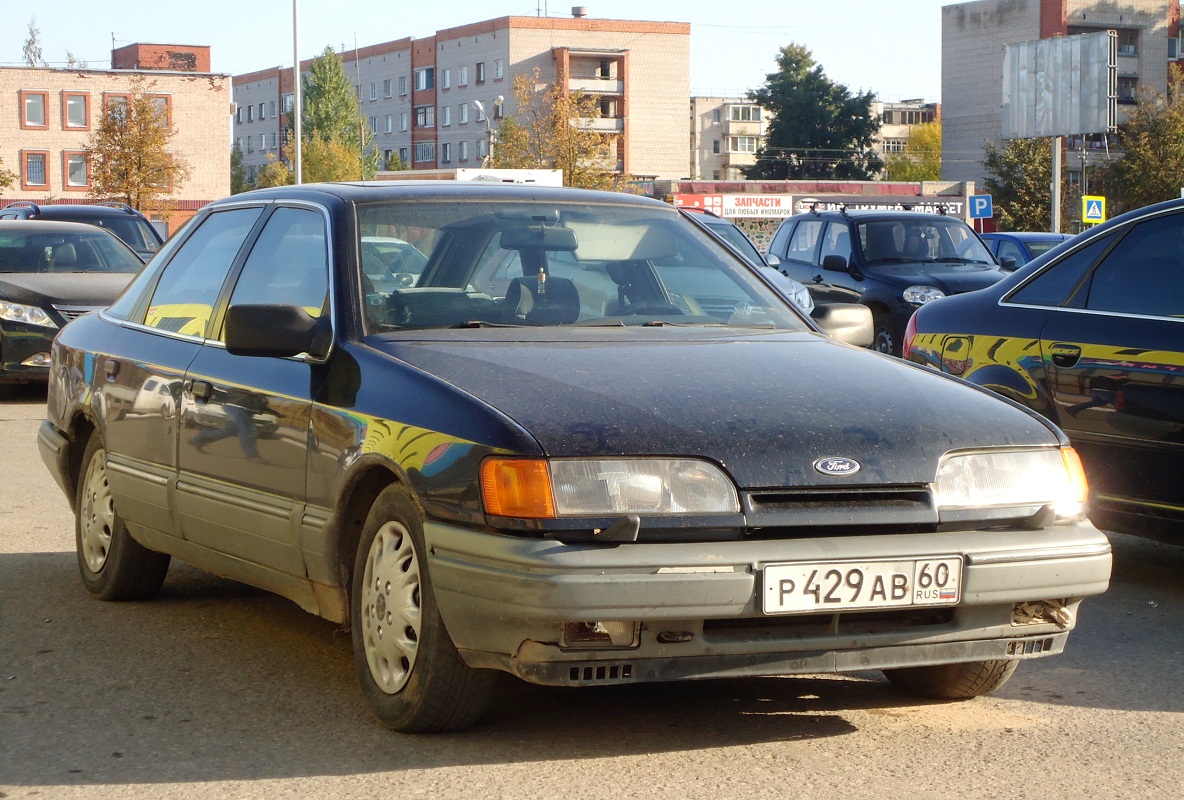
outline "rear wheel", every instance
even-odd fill
[[[494,671],[469,668],[459,655],[439,615],[426,564],[421,519],[415,503],[403,488],[394,484],[376,498],[365,523],[355,561],[351,591],[352,639],[355,665],[363,694],[373,712],[386,726],[401,732],[437,732],[466,728],[477,721],[488,703],[497,675]]]
[[[97,431],[89,439],[82,459],[76,497],[76,549],[81,578],[87,590],[97,598],[110,601],[146,599],[157,594],[166,576],[170,559],[168,555],[147,549],[133,539],[116,511],[109,484],[105,449]]]
[[[1018,660],[987,660],[980,661],[885,670],[884,674],[893,685],[906,693],[926,698],[951,700],[970,699],[996,690],[1008,681],[1018,666]]]

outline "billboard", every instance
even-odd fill
[[[1100,31],[1096,33],[1050,38],[1004,46],[1002,100],[1002,137],[1006,139],[1041,138],[1110,132],[1114,130],[1117,105],[1117,35],[1115,31]]]

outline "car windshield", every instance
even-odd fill
[[[93,233],[24,233],[0,232],[0,272],[19,273],[57,272],[75,273],[82,272],[137,273],[144,263],[130,250],[107,233],[97,231]]]
[[[554,203],[443,200],[424,202],[386,202],[358,207],[361,262],[359,273],[369,331],[383,331],[457,327],[579,325],[584,326],[701,325],[804,330],[807,326],[789,305],[703,230],[661,206],[584,202]],[[393,254],[403,260],[399,266],[388,260]]]
[[[743,254],[751,263],[757,266],[765,266],[765,262],[756,248],[738,227],[727,221],[705,220],[706,224],[715,232]]]
[[[966,224],[956,219],[935,219],[919,216],[917,219],[900,219],[868,221],[857,225],[859,244],[864,260],[870,264],[933,262],[994,264],[994,258]]]

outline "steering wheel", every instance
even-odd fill
[[[658,301],[640,301],[640,302],[628,304],[620,310],[619,316],[644,315],[685,315],[685,311],[674,304]]]

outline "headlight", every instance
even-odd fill
[[[940,299],[946,296],[944,292],[936,287],[925,285],[914,285],[907,288],[903,291],[903,297],[908,302],[917,305],[922,305],[932,301]]]
[[[1033,505],[1053,505],[1059,518],[1080,518],[1085,512],[1088,490],[1085,476],[1078,454],[1071,448],[1047,448],[1038,450],[985,452],[951,455],[941,462],[933,488],[935,501],[939,509],[949,509]]]
[[[486,511],[492,515],[529,518],[581,516],[739,513],[740,507],[737,492],[732,482],[719,468],[707,462],[694,459],[561,459],[548,461],[539,459],[491,458],[482,463],[481,488]]]
[[[45,327],[58,327],[56,322],[51,318],[39,307],[4,301],[0,301],[0,319],[15,322]]]

